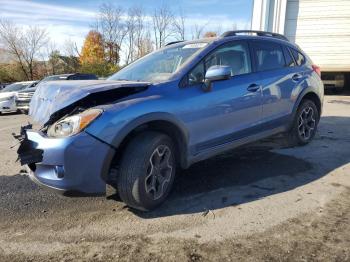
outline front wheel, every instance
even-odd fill
[[[314,137],[316,133],[318,124],[320,117],[318,110],[314,102],[310,100],[304,100],[299,107],[295,116],[292,127],[288,134],[287,133],[288,144],[291,146],[301,145],[305,145],[309,143]]]
[[[171,189],[174,180],[176,169],[175,147],[172,141],[167,135],[156,132],[146,132],[137,136],[129,143],[124,152],[121,160],[117,182],[117,190],[121,199],[129,206],[133,208],[145,211],[151,210],[158,206],[165,200]]]

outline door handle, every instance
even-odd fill
[[[295,73],[292,77],[292,80],[297,82],[298,81],[302,78],[302,75],[298,73],[296,75]]]
[[[247,90],[251,92],[255,92],[259,90],[261,87],[260,85],[254,83],[250,85],[249,85],[247,89]]]

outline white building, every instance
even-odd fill
[[[350,71],[350,0],[254,0],[252,22],[252,29],[268,31],[280,33],[288,37],[290,41],[295,42],[310,56],[314,63],[320,66],[323,74],[325,85],[333,85],[340,88],[344,85],[344,75]]]

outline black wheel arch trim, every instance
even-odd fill
[[[309,94],[316,95],[319,101],[320,105],[320,109],[319,116],[321,115],[322,111],[322,99],[321,99],[319,94],[318,93],[314,88],[310,87],[306,88],[299,94],[299,95],[294,105],[290,121],[289,125],[289,129],[293,124],[293,121],[294,119],[298,109],[303,99]]]
[[[183,150],[185,150],[185,154],[181,154],[180,159],[180,163],[183,168],[188,167],[188,149],[189,133],[185,126],[185,124],[170,113],[162,112],[157,112],[153,113],[149,113],[134,119],[123,127],[115,136],[111,144],[112,147],[118,149],[123,141],[127,138],[128,135],[139,127],[148,123],[155,121],[162,121],[167,122],[172,125],[176,127],[182,136],[183,142]]]

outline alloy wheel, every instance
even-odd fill
[[[154,200],[161,198],[165,193],[171,179],[173,168],[174,163],[173,162],[172,153],[169,147],[165,145],[160,145],[152,152],[147,169],[147,175],[145,179],[145,185],[146,193]]]
[[[314,130],[316,126],[316,123],[314,111],[312,107],[308,107],[304,108],[299,117],[298,124],[298,132],[300,137],[305,141],[309,140],[312,136]]]

